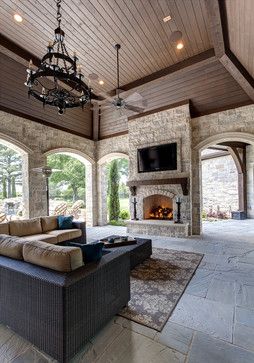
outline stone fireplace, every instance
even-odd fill
[[[173,218],[173,200],[169,197],[162,195],[158,194],[154,194],[143,199],[143,218],[147,220],[149,219],[158,220],[172,220]]]
[[[191,222],[190,213],[191,211],[189,190],[191,145],[189,107],[184,105],[177,108],[163,111],[154,114],[133,119],[128,123],[129,131],[129,159],[130,163],[129,174],[129,180],[127,184],[130,188],[132,194],[130,198],[131,212],[131,220],[127,224],[127,231],[133,235],[137,234],[156,235],[178,237],[184,237],[189,235]],[[143,148],[154,147],[161,145],[169,144],[174,142],[177,146],[176,153],[177,162],[174,170],[166,170],[140,171],[138,164],[138,150]],[[177,209],[176,198],[181,198],[181,219],[182,223],[175,223],[177,216]]]

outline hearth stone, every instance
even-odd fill
[[[189,236],[189,223],[176,224],[172,221],[164,220],[140,220],[138,221],[132,220],[127,222],[127,233],[131,234],[152,235],[158,236],[179,237],[185,237]]]

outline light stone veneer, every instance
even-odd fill
[[[129,143],[130,173],[129,178],[131,181],[156,180],[173,177],[189,177],[191,170],[191,149],[190,122],[189,105],[184,105],[173,109],[171,109],[135,119],[129,122]],[[130,222],[127,230],[131,233],[144,233],[160,235],[183,236],[188,236],[188,227],[191,223],[190,202],[189,196],[183,196],[182,189],[179,184],[173,185],[161,185],[143,185],[137,187],[137,217],[142,220],[143,218],[143,199],[149,195],[158,194],[170,197],[173,201],[173,206],[174,218],[176,218],[176,208],[175,197],[182,196],[182,202],[181,206],[182,218],[186,225],[178,227],[169,221],[163,221],[163,225],[158,221],[151,221],[151,227],[148,220],[143,223],[134,223]],[[138,173],[137,153],[137,149],[161,144],[177,142],[177,170],[173,171],[150,172]],[[131,214],[133,217],[133,205],[131,202]]]
[[[88,195],[86,202],[88,206],[87,220],[88,224],[93,225],[97,224],[97,194],[96,190],[93,186],[92,179],[96,177],[95,150],[95,142],[63,131],[36,123],[29,120],[0,111],[0,140],[11,144],[15,149],[20,151],[23,158],[23,195],[25,211],[25,217],[33,217],[46,215],[46,184],[42,174],[34,172],[33,168],[41,167],[46,165],[46,157],[45,153],[56,149],[59,151],[71,151],[75,155],[82,155],[87,161],[87,177],[86,184],[91,191]]]
[[[158,179],[172,177],[190,177],[190,191],[188,196],[183,197],[182,214],[185,222],[190,224],[191,234],[200,234],[201,230],[201,172],[200,152],[207,147],[223,141],[241,141],[254,145],[254,105],[242,107],[193,119],[190,119],[189,106],[185,105],[129,121],[129,134],[103,140],[96,142],[62,131],[0,111],[0,140],[9,142],[21,152],[23,158],[24,198],[26,210],[26,215],[31,217],[46,214],[46,206],[45,181],[41,174],[33,172],[32,168],[46,165],[46,153],[56,149],[64,151],[68,150],[83,156],[87,161],[87,184],[89,200],[86,201],[88,206],[88,221],[90,225],[103,224],[107,222],[105,167],[107,160],[118,157],[129,157],[130,163],[130,180]],[[178,172],[137,173],[137,148],[177,141],[180,148],[178,149],[179,165]],[[254,219],[254,192],[253,188],[254,172],[254,153],[253,148],[247,146],[247,162],[248,216]],[[178,185],[160,185],[149,192],[158,193],[171,193],[178,195],[182,195]],[[142,200],[142,187],[137,189],[141,194],[138,198]],[[142,206],[138,205],[139,214]]]

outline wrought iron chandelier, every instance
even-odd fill
[[[43,103],[43,106],[48,105],[53,106],[58,108],[58,114],[63,114],[66,108],[83,107],[91,100],[91,90],[87,84],[83,81],[84,76],[81,71],[81,65],[78,64],[78,59],[75,52],[73,58],[70,57],[64,42],[65,34],[61,27],[61,0],[56,0],[57,8],[57,18],[58,26],[55,30],[54,42],[49,42],[46,53],[41,60],[40,66],[35,71],[32,61],[29,62],[27,80],[24,84],[29,88],[28,92],[28,96],[31,95]]]

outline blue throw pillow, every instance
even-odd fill
[[[101,259],[103,254],[103,250],[104,244],[100,242],[99,243],[87,244],[80,244],[72,242],[69,242],[69,246],[71,246],[80,247],[82,251],[83,257],[84,262],[97,262]]]
[[[57,216],[58,228],[59,230],[72,229],[73,227],[73,216]]]

